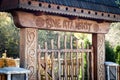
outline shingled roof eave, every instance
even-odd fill
[[[60,14],[63,15],[74,16],[86,18],[95,19],[101,20],[112,21],[120,21],[120,15],[118,14],[109,13],[98,11],[82,8],[71,7],[62,5],[51,4],[43,2],[30,1],[31,3],[32,4],[27,4],[30,2],[25,2],[19,3],[19,5],[13,7],[5,8],[6,7],[2,8],[2,11],[9,10],[13,10],[20,9],[24,10],[25,8],[25,10],[40,11],[50,13]],[[81,10],[90,11],[96,13],[96,12],[100,14],[104,14],[107,15],[107,16],[96,15],[96,14],[83,13],[79,11],[74,11],[61,9],[57,9],[58,6],[63,8],[67,8],[66,7],[70,9]],[[51,7],[50,8],[48,7],[50,4]],[[111,17],[107,17],[109,16],[108,15],[113,16]],[[39,5],[42,4],[42,6]],[[116,16],[116,17],[112,17],[114,16]]]

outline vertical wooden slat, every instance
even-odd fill
[[[79,74],[78,65],[78,51],[76,53],[76,72],[77,80],[78,80],[78,74],[79,76],[78,72]],[[77,51],[78,49],[78,40],[76,40],[76,45]]]
[[[70,71],[71,75],[71,80],[73,80],[73,73],[74,75],[73,71],[74,73],[73,68],[73,63],[72,56],[73,52],[70,52],[70,56],[71,66],[71,73]],[[73,38],[71,35],[70,40],[70,45],[71,51],[73,48],[72,42]]]
[[[54,73],[54,52],[52,52],[52,80],[55,80]],[[53,51],[54,48],[54,42],[52,38],[51,43],[51,47]]]
[[[60,51],[58,51],[58,72],[59,80],[61,80],[61,75],[60,70],[61,72],[60,64],[61,66],[60,59]],[[58,33],[58,50],[60,50],[60,35]]]
[[[48,76],[47,73],[48,69],[47,58],[47,53],[46,51],[45,54],[45,79],[48,80]],[[47,42],[45,42],[45,50],[47,51]]]
[[[41,73],[40,75],[41,71],[40,73],[41,67],[41,54],[40,50],[41,48],[39,44],[38,47],[38,57],[37,55],[38,59],[38,79],[41,80]]]
[[[66,48],[66,44],[67,36],[65,34],[65,36],[64,40],[65,38],[64,43],[65,55],[64,55],[65,67],[64,66],[65,70],[65,80],[67,80],[67,66],[66,55],[67,57],[66,53],[67,55]]]
[[[82,80],[84,80],[84,44],[82,42],[82,54],[81,52],[82,56]]]
[[[94,80],[94,60],[93,53],[94,51],[92,50],[94,50],[92,45],[91,50],[91,76],[92,80]]]
[[[90,65],[89,60],[89,52],[86,53],[87,59],[87,80],[90,80],[89,75],[89,63]],[[89,45],[87,45],[87,50],[89,50]]]

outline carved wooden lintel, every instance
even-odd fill
[[[16,17],[17,23],[19,26],[19,27],[23,26],[21,27],[29,27],[41,29],[57,30],[68,31],[80,32],[93,33],[107,33],[109,29],[109,26],[110,24],[106,22],[100,23],[98,23],[95,21],[90,20],[78,19],[71,20],[68,18],[63,17],[59,16],[46,15],[36,16],[34,14],[25,12],[16,12]]]

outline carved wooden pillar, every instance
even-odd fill
[[[94,80],[105,80],[105,69],[104,65],[105,59],[105,34],[92,34],[92,42],[94,49]]]
[[[28,69],[31,71],[29,76],[29,80],[37,80],[37,55],[36,57],[37,53],[37,41],[38,43],[37,38],[37,29],[31,28],[21,28],[20,31],[20,61],[21,67]]]

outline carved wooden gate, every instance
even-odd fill
[[[85,44],[81,42],[80,44],[79,41],[80,40],[75,40],[73,36],[70,36],[70,40],[68,45],[67,42],[68,44],[67,40],[68,40],[66,35],[64,35],[64,41],[63,43],[64,47],[62,50],[61,45],[62,43],[60,42],[61,38],[60,34],[59,36],[58,34],[57,44],[57,48],[55,48],[54,42],[55,44],[54,40],[51,40],[51,43],[49,44],[46,42],[44,44],[44,49],[41,48],[39,44],[38,55],[38,76],[39,80],[93,80],[93,73],[92,75],[93,71],[92,67],[93,65],[93,50],[92,46],[88,45],[87,46],[85,49],[84,46]],[[51,47],[49,50],[48,45],[52,45],[51,46]],[[69,44],[69,48],[67,47]],[[74,43],[74,47],[73,45]]]

